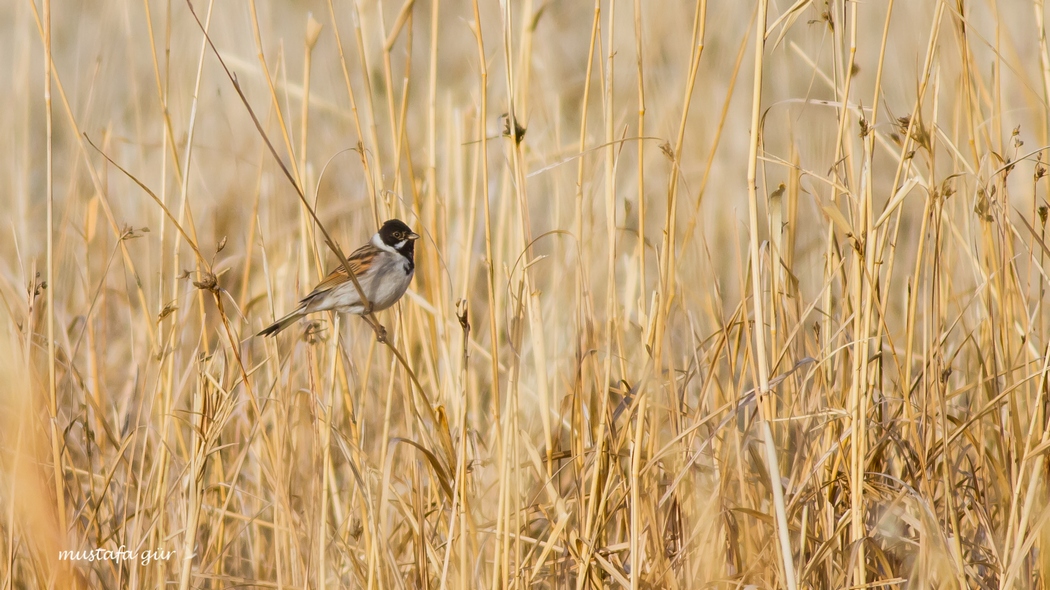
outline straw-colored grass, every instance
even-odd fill
[[[314,0],[299,2],[75,2],[13,0],[0,5],[0,75],[6,82],[0,121],[0,302],[0,588],[848,588],[1040,588],[1050,583],[1050,432],[1047,214],[1050,70],[1043,2],[650,1]],[[360,317],[318,314],[273,339],[255,337],[389,217],[402,218],[420,234],[413,287],[395,308],[377,313],[385,341]]]

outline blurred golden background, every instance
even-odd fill
[[[0,587],[549,588],[1038,588],[1047,577],[1050,321],[1045,309],[1050,75],[1043,2],[667,1],[318,0],[285,2],[134,1],[77,3],[29,0],[0,3],[0,77],[7,81],[0,119],[0,301]],[[347,254],[388,218],[402,218],[418,233],[416,278],[401,304],[377,315],[391,336],[385,346],[362,319],[319,314],[271,340],[252,336],[291,308],[336,263],[304,201]],[[59,552],[101,550],[170,555],[165,559],[73,559]]]

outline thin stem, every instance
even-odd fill
[[[769,378],[766,345],[766,329],[763,306],[764,299],[761,266],[762,253],[759,244],[759,236],[757,182],[758,153],[760,136],[764,50],[766,35],[767,0],[759,0],[759,6],[756,27],[754,79],[747,178],[748,194],[752,300],[754,308],[754,350],[757,366],[758,386],[756,390],[760,408],[761,424],[767,464],[772,491],[785,585],[788,590],[796,590],[796,581],[780,472],[770,422],[772,415],[772,399],[769,388]]]

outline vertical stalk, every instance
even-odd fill
[[[51,95],[52,82],[51,0],[43,0],[44,42],[45,57],[44,74],[44,91],[46,134],[46,216],[47,231],[46,260],[47,287],[46,291],[47,311],[48,390],[50,434],[54,474],[55,496],[61,543],[66,543],[67,521],[64,482],[65,472],[62,464],[61,453],[62,444],[60,440],[62,431],[58,426],[58,404],[57,400],[54,293],[55,289],[54,274],[54,196],[53,173],[53,124]]]
[[[612,360],[616,354],[614,347],[614,331],[616,327],[617,288],[616,273],[616,189],[615,180],[617,151],[620,146],[615,142],[614,87],[615,25],[615,0],[609,0],[607,23],[607,33],[604,110],[605,128],[605,156],[604,167],[605,183],[607,279],[606,307],[605,362],[602,384],[611,383]],[[608,403],[608,394],[602,394],[603,406]],[[604,409],[602,415],[603,419],[605,415]]]
[[[641,0],[634,0],[634,15],[637,73],[638,111],[637,135],[639,138],[637,142],[637,177],[638,235],[639,278],[639,292],[642,299],[642,305],[644,309],[646,271],[645,240],[645,194],[644,171],[645,121],[644,64],[641,5]]]
[[[439,207],[437,172],[438,159],[437,152],[437,95],[438,41],[440,33],[439,22],[440,0],[431,0],[431,19],[427,90],[427,104],[426,119],[427,123],[426,144],[427,156],[425,174],[427,193],[423,210],[421,224],[430,223],[435,230],[435,234],[436,246],[439,250],[445,250],[448,243],[441,239],[447,235],[447,224],[440,219],[444,207]],[[448,289],[443,289],[439,280],[428,281],[424,285],[431,287],[429,295],[432,299],[441,302],[441,309],[447,309],[450,304],[447,297],[450,293]],[[438,268],[438,255],[433,249],[427,249],[432,268]]]
[[[330,474],[332,418],[334,409],[335,391],[337,387],[336,370],[338,362],[339,341],[341,332],[340,315],[336,312],[333,316],[333,337],[329,339],[328,351],[330,363],[327,401],[319,414],[322,444],[322,484],[320,488],[320,508],[318,518],[318,565],[316,587],[321,588],[328,587],[326,580],[326,550],[328,529],[327,525],[328,499]]]
[[[473,0],[473,31],[476,39],[480,84],[480,109],[477,126],[478,140],[480,144],[479,156],[481,160],[482,180],[482,198],[484,205],[485,252],[487,265],[486,274],[491,354],[491,379],[490,390],[493,424],[496,440],[495,456],[502,457],[503,440],[500,426],[501,420],[500,404],[499,343],[496,311],[495,274],[495,262],[493,258],[489,184],[489,171],[487,157],[487,140],[486,125],[488,113],[487,88],[488,72],[478,0]],[[494,562],[493,581],[498,580],[500,565],[500,539],[502,519],[497,517],[497,530],[494,542]]]
[[[603,347],[606,351],[600,383],[605,384],[610,383],[612,367],[616,307],[615,252],[616,235],[615,218],[615,163],[616,153],[612,91],[613,85],[613,75],[615,0],[610,0],[608,11],[607,30],[607,66],[605,71],[604,116],[606,145],[604,166],[607,246],[607,277],[605,342]],[[589,574],[592,557],[599,545],[607,495],[603,488],[609,484],[607,473],[609,460],[608,411],[609,393],[599,388],[598,430],[595,439],[596,448],[593,463],[588,504],[585,508],[586,513],[584,533],[587,544],[584,550],[580,573],[577,577],[577,590],[581,590],[591,578]],[[600,6],[596,6],[596,25],[600,14]]]
[[[639,590],[643,566],[642,560],[644,547],[641,531],[642,527],[641,501],[641,487],[643,480],[641,474],[642,457],[644,452],[643,438],[645,430],[645,415],[648,399],[647,392],[643,391],[638,395],[634,440],[631,452],[630,519],[630,549],[631,583],[630,590]]]
[[[754,307],[754,326],[755,350],[758,378],[757,397],[760,401],[759,406],[762,432],[771,487],[773,492],[774,507],[785,583],[787,590],[795,590],[796,584],[783,492],[775,445],[770,424],[772,401],[769,395],[768,364],[766,356],[766,342],[760,262],[757,183],[758,147],[760,135],[764,48],[766,36],[767,0],[760,0],[756,26],[754,83],[747,179],[748,193],[752,296]]]
[[[299,165],[301,186],[305,194],[311,194],[311,183],[307,169],[307,151],[309,131],[309,110],[311,83],[312,55],[323,26],[309,14],[307,20],[304,52],[303,77],[303,95],[301,108]],[[304,271],[309,268],[308,263],[308,257],[312,252],[316,270],[317,280],[323,278],[325,271],[318,249],[315,245],[314,230],[309,214],[304,208],[300,206],[300,236],[309,247],[300,248]],[[317,203],[315,192],[313,205],[316,210]]]
[[[198,366],[197,386],[193,396],[196,400],[194,407],[196,418],[196,427],[192,429],[193,434],[190,451],[190,460],[184,475],[186,482],[186,521],[182,532],[183,538],[181,550],[177,554],[181,561],[179,572],[179,590],[188,590],[193,573],[192,567],[196,544],[196,535],[200,521],[201,498],[204,468],[207,459],[208,445],[207,441],[212,423],[210,419],[212,409],[209,394],[210,388],[205,373],[207,369],[203,361]]]
[[[700,61],[703,53],[706,30],[706,16],[707,0],[697,0],[691,42],[691,56],[688,74],[682,100],[682,111],[673,153],[672,169],[669,179],[667,199],[667,214],[661,251],[663,258],[661,262],[660,302],[650,342],[654,363],[660,365],[666,319],[669,315],[674,294],[676,267],[676,245],[677,196],[680,170],[679,166],[686,133],[686,125]]]
[[[1050,101],[1050,47],[1048,47],[1045,24],[1046,14],[1046,3],[1042,0],[1033,0],[1033,6],[1039,44],[1040,72],[1043,85],[1043,102]],[[1045,145],[1050,137],[1050,119],[1045,118],[1046,113],[1044,109],[1044,126],[1042,130],[1042,137],[1040,144]]]
[[[850,540],[857,546],[853,584],[862,586],[867,583],[864,511],[864,479],[867,451],[868,339],[870,331],[871,301],[868,297],[866,261],[874,245],[871,240],[874,234],[869,235],[870,219],[870,183],[867,165],[869,158],[865,152],[857,210],[852,217],[853,227],[856,236],[862,236],[863,243],[854,249],[851,267],[851,292],[854,330],[857,335],[856,352],[853,356],[852,376],[848,403],[852,426],[851,450]],[[857,21],[857,6],[853,5],[850,21],[849,55],[844,73],[844,86],[840,95],[841,107],[837,137],[835,162],[839,160],[838,151],[845,149],[847,169],[851,151],[842,142],[849,119],[849,98],[851,91],[856,49]]]

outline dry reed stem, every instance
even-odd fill
[[[756,177],[758,165],[758,152],[760,136],[763,71],[763,62],[766,33],[767,5],[766,0],[760,0],[756,19],[755,66],[747,179],[748,195],[752,298],[755,328],[753,332],[755,339],[754,349],[756,361],[757,385],[756,393],[760,409],[761,428],[773,498],[785,585],[788,590],[795,590],[797,584],[785,507],[776,447],[770,423],[775,417],[769,389],[769,368],[767,359],[763,283],[760,273],[760,260],[757,188]]]
[[[633,2],[383,2],[211,5],[197,25],[187,4],[133,1],[75,13],[70,7],[19,3],[0,10],[0,53],[13,107],[0,111],[0,190],[10,208],[0,279],[0,526],[1,586],[485,588],[971,587],[1013,589],[1045,586],[1050,515],[1045,453],[1049,447],[1046,206],[1050,75],[1042,4],[792,2],[779,7]],[[388,215],[404,218],[420,235],[414,284],[399,306],[365,321],[318,315],[275,342],[248,338]],[[58,550],[174,550],[174,556],[148,563],[64,560]],[[737,93],[746,58],[760,87]],[[370,336],[380,320],[391,328],[384,347]],[[39,91],[43,70],[55,94]]]

